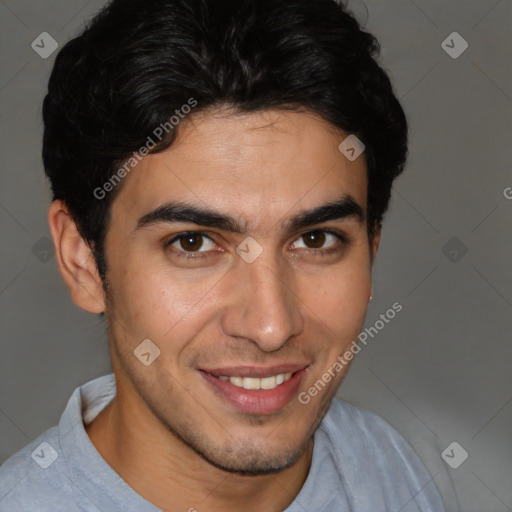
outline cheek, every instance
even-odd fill
[[[201,319],[205,318],[211,309],[214,298],[214,285],[219,279],[218,275],[208,277],[196,270],[179,269],[171,270],[167,267],[157,263],[152,265],[147,261],[136,259],[121,264],[111,282],[114,293],[114,304],[115,312],[130,329],[134,336],[143,336],[168,344],[170,339],[174,344],[182,338],[186,338],[186,332],[201,325]]]
[[[368,304],[368,295],[371,288],[371,274],[369,270],[363,269],[360,265],[356,267],[348,265],[345,267],[341,267],[335,272],[326,273],[325,278],[318,281],[311,289],[316,290],[306,302],[313,313],[323,320],[332,332],[339,333],[343,332],[352,333],[360,328],[364,320]]]

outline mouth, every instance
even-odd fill
[[[276,413],[287,405],[297,393],[309,365],[303,364],[283,365],[270,368],[242,367],[236,367],[217,369],[199,370],[200,374],[207,383],[212,391],[225,402],[238,411],[248,414],[259,415]]]
[[[234,376],[223,376],[225,375],[218,376],[219,379],[226,382],[228,381],[235,386],[244,388],[245,390],[273,389],[287,381],[292,377],[293,373],[290,372],[286,373],[282,373],[272,376],[263,378]]]

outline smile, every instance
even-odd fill
[[[238,367],[209,370],[200,370],[199,373],[206,382],[211,391],[225,403],[239,412],[255,415],[264,415],[277,413],[292,401],[297,394],[306,375],[308,364],[300,364],[292,365],[288,364],[270,368]]]
[[[218,376],[219,379],[226,382],[228,381],[235,386],[243,388],[247,390],[257,390],[261,389],[268,390],[275,388],[291,378],[292,372],[283,373],[268,377],[261,378],[234,376],[224,376],[222,375]]]

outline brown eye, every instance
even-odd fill
[[[182,233],[174,237],[163,245],[165,249],[171,247],[173,252],[180,256],[188,258],[193,258],[206,257],[210,251],[215,245],[214,241],[207,235],[201,232],[185,232],[187,233]]]
[[[303,234],[296,240],[301,241],[310,252],[322,255],[341,251],[348,243],[347,238],[341,233],[329,230],[315,230]],[[326,243],[328,243],[327,248],[322,249]],[[293,245],[297,245],[297,241]]]
[[[190,233],[180,237],[179,241],[182,248],[186,251],[196,251],[200,249],[203,244],[203,235],[195,233]]]
[[[304,235],[302,235],[304,240],[305,240],[306,244],[309,244],[308,247],[316,249],[321,248],[325,242],[326,238],[326,233],[322,231],[313,231],[315,232],[310,232]]]

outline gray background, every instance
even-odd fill
[[[402,433],[423,459],[447,503],[448,512],[460,507],[463,512],[498,512],[512,510],[512,350],[511,346],[512,308],[511,222],[512,201],[506,198],[507,187],[512,187],[511,158],[512,139],[511,0],[433,1],[413,0],[353,0],[348,3],[361,22],[381,40],[383,65],[390,74],[411,126],[410,156],[405,173],[396,181],[391,207],[385,221],[380,251],[374,269],[374,298],[368,311],[366,326],[370,326],[397,300],[404,308],[360,353],[338,394],[343,399],[378,413]],[[0,463],[57,422],[71,394],[77,386],[111,371],[104,325],[99,318],[75,307],[61,278],[50,246],[46,215],[50,194],[41,163],[41,106],[55,54],[44,60],[30,46],[41,32],[49,32],[61,46],[105,3],[101,0],[5,0],[0,3],[0,44],[3,62],[0,79],[1,143],[0,229],[2,234],[0,285],[1,335],[0,380]],[[449,468],[440,453],[455,440],[470,454],[458,469]],[[467,50],[455,60],[440,45],[455,30],[470,44]]]

